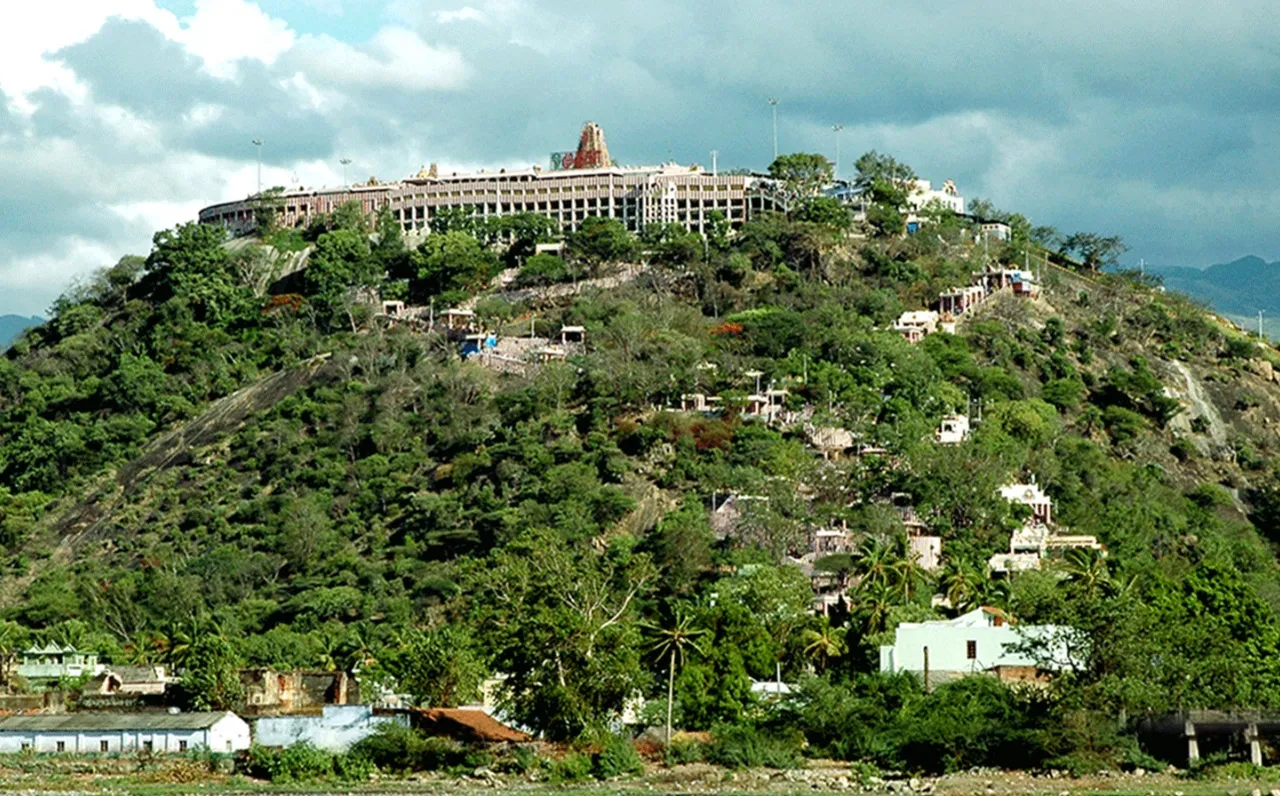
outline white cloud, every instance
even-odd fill
[[[195,14],[183,20],[184,26],[180,31],[166,34],[183,44],[189,52],[200,57],[209,73],[222,78],[234,77],[237,62],[246,59],[255,59],[269,65],[294,46],[297,37],[284,21],[270,16],[257,5],[243,0],[197,0]]]
[[[447,24],[460,21],[470,21],[483,22],[487,20],[483,12],[470,6],[466,6],[455,10],[437,11],[434,16],[438,24]]]
[[[0,28],[0,90],[7,94],[19,110],[30,111],[32,107],[25,97],[40,88],[52,87],[76,99],[83,99],[83,91],[78,85],[74,73],[59,63],[44,59],[46,54],[86,40],[95,34],[109,17],[118,16],[127,19],[141,19],[162,29],[176,24],[172,14],[157,8],[152,0],[52,0],[47,2],[12,2],[4,9],[5,19]]]
[[[4,280],[7,288],[16,291],[24,290],[39,291],[45,299],[51,300],[55,295],[48,292],[51,285],[58,293],[76,277],[117,261],[121,255],[100,242],[76,236],[68,236],[55,241],[50,249],[31,256],[8,260],[4,272]],[[19,309],[28,313],[41,311],[39,305],[28,305]]]
[[[328,82],[347,87],[384,87],[408,90],[457,89],[467,78],[468,70],[460,52],[451,48],[437,48],[426,43],[416,32],[400,27],[384,27],[364,46],[356,47],[327,36],[303,36],[291,54],[300,70],[315,82]]]

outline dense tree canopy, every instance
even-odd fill
[[[806,198],[786,213],[759,213],[733,227],[720,215],[701,236],[669,224],[630,233],[619,219],[590,218],[566,238],[566,259],[533,251],[555,234],[547,219],[517,216],[498,224],[464,211],[442,213],[412,251],[394,219],[340,209],[310,230],[274,231],[270,250],[197,224],[157,233],[149,257],[125,259],[71,290],[0,361],[0,541],[7,584],[0,641],[54,640],[97,648],[113,662],[164,663],[180,671],[189,707],[235,705],[238,666],[354,669],[364,683],[438,706],[468,702],[490,676],[508,715],[553,739],[572,739],[601,730],[643,697],[682,729],[803,734],[813,751],[918,771],[1081,759],[1082,749],[1117,766],[1124,756],[1119,717],[1186,708],[1280,707],[1277,567],[1269,542],[1280,537],[1280,458],[1263,419],[1280,398],[1261,374],[1280,359],[1182,300],[1105,270],[1120,244],[1067,239],[1095,275],[1055,268],[1054,231],[1017,221],[1017,247],[983,246],[963,216],[922,213],[928,234],[903,235],[910,168],[872,152],[857,167],[867,205],[865,225],[841,203],[812,195],[830,166],[816,154],[780,157],[775,174]],[[879,652],[899,622],[944,618],[982,604],[1005,608],[1022,623],[1060,625],[1081,666],[1060,674],[1036,700],[985,677],[926,692],[914,677],[879,674]],[[370,302],[393,297],[437,309],[471,300],[485,329],[541,347],[566,326],[583,326],[586,342],[561,360],[504,372],[458,357],[459,341],[423,322],[392,324]],[[1026,516],[998,495],[1000,485],[1034,476],[1053,498],[1060,528],[1098,537],[1107,555],[1071,553],[1011,579],[994,578],[987,565]],[[1015,267],[1038,257],[1044,295],[1033,303],[1003,292],[915,346],[891,327],[903,311],[924,308],[993,261]],[[943,567],[926,573],[913,558],[903,522],[912,515],[942,540]],[[938,421],[956,411],[971,413],[975,429],[961,445],[936,445]],[[653,653],[653,627],[697,633],[679,659]],[[847,527],[855,543],[829,556],[807,555],[812,533]],[[781,705],[761,701],[751,683],[780,676],[798,691]],[[278,273],[279,246],[294,240],[305,270]],[[847,432],[851,449],[818,453],[821,431]],[[779,417],[766,422],[751,411],[772,385]],[[815,616],[814,584],[839,595]],[[503,264],[521,268],[514,287],[498,286]]]

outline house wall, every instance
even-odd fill
[[[247,723],[233,714],[227,714],[207,729],[191,730],[109,730],[79,732],[75,731],[0,731],[0,753],[17,753],[22,751],[25,745],[39,753],[94,754],[110,754],[133,753],[145,748],[148,742],[155,753],[177,754],[190,750],[205,748],[215,752],[236,752],[250,747],[250,729]],[[60,741],[64,749],[57,748]]]
[[[211,751],[224,753],[244,750],[249,748],[252,740],[250,725],[235,714],[227,714],[210,728],[208,732],[208,747]]]
[[[343,751],[374,732],[381,725],[387,723],[398,723],[408,727],[408,718],[401,716],[374,716],[372,706],[325,706],[321,715],[270,716],[258,718],[254,725],[254,736],[258,746],[287,747],[303,742],[307,742],[321,749],[338,752]]]
[[[971,673],[984,671],[994,666],[1034,666],[1037,662],[1029,656],[1014,652],[1010,648],[1023,640],[1014,629],[1008,626],[957,627],[932,623],[913,627],[901,626],[897,629],[894,645],[881,648],[881,667],[883,671],[899,671],[924,672],[924,647],[929,649],[929,667],[932,672],[948,672]],[[971,640],[977,643],[976,659],[967,658],[968,644]]]
[[[58,753],[58,742],[64,743],[63,753],[73,754],[103,754],[101,743],[107,743],[106,754],[137,752],[150,740],[152,749],[158,753],[178,753],[182,751],[181,742],[186,741],[188,750],[208,746],[208,732],[204,730],[186,731],[165,730],[161,731],[99,731],[87,732],[53,731],[28,732],[24,731],[0,731],[0,753],[20,753],[26,745],[40,753]],[[242,748],[247,748],[247,743]]]

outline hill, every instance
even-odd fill
[[[27,329],[42,324],[42,319],[35,317],[26,317],[15,315],[1,315],[0,320],[0,349],[6,347],[22,332]]]
[[[1280,262],[1270,264],[1258,256],[1247,256],[1228,263],[1212,265],[1204,269],[1181,267],[1152,268],[1152,272],[1159,275],[1168,289],[1175,290],[1204,301],[1216,310],[1246,328],[1256,329],[1258,311],[1262,310],[1267,317],[1274,317],[1280,310]]]
[[[158,233],[148,258],[127,258],[57,302],[55,314],[0,359],[1,637],[11,650],[36,638],[98,649],[114,661],[163,662],[183,672],[187,705],[234,706],[234,666],[358,669],[362,688],[447,706],[474,698],[483,676],[502,674],[501,703],[513,719],[553,740],[599,733],[637,692],[650,698],[646,722],[661,723],[669,687],[677,725],[780,749],[802,736],[811,752],[909,770],[996,765],[1119,765],[1139,754],[1120,717],[1191,707],[1280,706],[1280,578],[1272,542],[1280,537],[1279,357],[1175,293],[1160,293],[1123,276],[1063,270],[1019,232],[1009,244],[978,245],[968,220],[938,212],[926,234],[907,236],[892,186],[877,181],[868,224],[855,224],[847,208],[817,197],[796,202],[790,215],[760,214],[731,236],[724,224],[699,237],[672,223],[631,235],[617,220],[591,219],[566,239],[566,259],[531,253],[551,234],[545,219],[446,217],[413,249],[385,213],[373,233],[350,207],[305,232],[268,231],[272,249],[193,224]],[[952,617],[982,606],[1063,630],[1077,668],[1035,698],[985,677],[926,691],[914,677],[879,673],[880,652],[898,623]],[[1028,508],[999,497],[1002,485],[1033,480],[1054,501],[1053,538],[1078,541],[1009,578],[987,565],[1028,521]],[[910,344],[893,323],[952,289],[992,286],[955,326]],[[771,712],[751,684],[780,674],[798,690],[785,712]],[[958,445],[937,444],[938,423],[958,412],[973,416],[974,431]],[[921,568],[908,530],[941,542],[941,568]],[[1004,264],[1033,264],[1037,294],[1013,293]],[[282,266],[276,250],[307,251],[304,269]],[[1032,646],[1044,668],[1064,667]]]

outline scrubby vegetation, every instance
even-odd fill
[[[676,729],[714,731],[709,745],[673,744],[668,756],[737,765],[798,765],[801,752],[930,772],[971,766],[1118,765],[1136,754],[1125,717],[1189,707],[1280,707],[1275,541],[1280,534],[1280,482],[1273,429],[1280,393],[1264,374],[1280,360],[1190,302],[1124,275],[1072,272],[1049,231],[1011,217],[1010,243],[976,246],[969,221],[931,207],[925,234],[902,235],[902,165],[880,156],[858,162],[872,201],[866,224],[812,195],[813,158],[778,164],[795,198],[793,214],[761,215],[733,234],[719,224],[704,237],[661,227],[633,237],[614,220],[594,220],[568,238],[565,260],[532,253],[551,229],[526,217],[494,230],[459,213],[411,249],[386,217],[371,231],[347,208],[308,231],[266,231],[278,247],[310,251],[302,276],[270,282],[260,247],[228,248],[222,231],[190,224],[158,233],[148,258],[127,258],[67,293],[0,361],[0,511],[6,648],[37,638],[98,648],[115,661],[162,662],[185,671],[192,707],[232,707],[239,696],[227,673],[238,666],[354,668],[370,695],[385,687],[440,706],[471,700],[484,677],[501,673],[505,714],[554,741],[598,738],[640,694],[653,726],[665,724],[668,689]],[[952,615],[982,604],[1001,607],[1025,622],[1068,625],[1084,665],[1041,690],[1015,690],[983,677],[924,692],[914,679],[879,674],[877,650],[899,621]],[[487,327],[515,335],[585,326],[586,351],[515,376],[462,362],[442,333],[380,323],[361,297],[375,291],[441,310],[483,293],[502,267],[518,268],[517,286],[609,276],[624,258],[647,265],[633,282],[544,301],[486,296],[475,306]],[[1059,523],[1104,541],[1109,555],[1070,555],[1046,571],[995,581],[985,569],[1021,516],[996,493],[1001,484],[1033,474],[1054,498]],[[988,262],[1038,263],[1047,293],[1034,303],[1000,295],[959,326],[911,346],[889,327],[897,316],[968,280]],[[840,522],[857,533],[859,549],[821,564],[853,586],[829,620],[812,614],[810,582],[786,562],[813,528]],[[366,741],[358,759],[388,770],[472,765],[465,752],[409,737]],[[257,760],[271,778],[359,775],[359,764],[302,749]],[[944,569],[924,574],[906,554],[897,494],[944,540]],[[553,764],[562,781],[634,771],[634,750],[612,743]],[[804,425],[841,427],[888,453],[824,462],[807,445]],[[743,413],[757,378],[788,388],[787,410],[812,414],[795,426],[768,425]],[[943,414],[981,407],[982,421],[964,445],[937,447],[932,434]],[[242,421],[225,421],[255,395],[237,392],[283,370],[301,375]],[[758,497],[726,536],[712,532],[710,509],[727,495]],[[777,705],[756,697],[751,684],[781,674],[799,693]],[[723,411],[712,417],[677,410],[687,392],[721,396]],[[682,621],[698,633],[677,655],[656,641]],[[1078,239],[1088,272],[1112,255],[1101,243]]]

